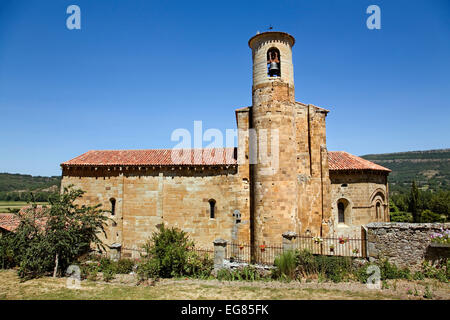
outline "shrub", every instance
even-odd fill
[[[116,273],[115,272],[115,271],[111,264],[110,266],[102,271],[103,273],[103,280],[107,282],[112,281],[110,280],[114,279]]]
[[[135,263],[133,260],[129,259],[120,259],[116,264],[116,273],[121,274],[128,274],[133,271],[133,266],[134,268]]]
[[[284,275],[286,277],[289,279],[294,279],[295,277],[295,273],[297,265],[297,255],[295,251],[291,250],[290,250],[282,253],[282,254],[275,258],[274,262],[275,268],[276,266],[275,273],[276,277],[280,277]]]
[[[386,259],[383,259],[379,265],[380,269],[381,277],[382,280],[389,279],[411,279],[412,277],[408,268],[399,269],[395,264],[388,263],[390,262]]]
[[[314,275],[319,275],[323,278],[330,280],[334,282],[339,282],[344,280],[348,278],[352,271],[351,258],[349,257],[330,256],[318,255],[314,255],[307,250],[303,250],[298,254],[297,259],[297,263],[299,271],[303,276]]]
[[[245,267],[232,270],[226,269],[220,269],[217,273],[216,277],[218,280],[225,281],[255,281],[260,280],[263,278],[255,267],[249,266],[245,266]]]
[[[20,222],[8,247],[13,251],[16,263],[19,267],[18,272],[20,278],[24,280],[49,274],[53,271],[54,275],[63,275],[68,266],[89,250],[91,244],[96,244],[101,247],[101,242],[98,236],[108,218],[104,214],[99,205],[93,207],[75,204],[77,200],[85,193],[81,190],[76,190],[69,186],[60,194],[56,194],[51,198],[49,207],[38,207],[35,203],[27,210],[17,215]]]
[[[149,258],[151,259],[145,259],[140,262],[137,267],[137,274],[140,280],[145,280],[151,278],[159,278],[160,274],[160,268],[161,270],[160,262],[158,259],[154,258]]]
[[[14,267],[16,265],[16,261],[14,255],[13,246],[12,242],[13,238],[11,234],[5,233],[7,234],[0,234],[0,269],[6,269]]]
[[[209,277],[213,268],[213,260],[207,255],[200,255],[193,251],[194,243],[189,240],[185,232],[172,228],[166,228],[162,225],[157,232],[153,234],[151,239],[144,245],[145,253],[143,256],[143,260],[138,266],[138,273],[141,279],[160,277],[165,278],[183,276],[191,276],[204,278]]]
[[[184,231],[180,231],[174,228],[165,228],[163,224],[159,230],[153,234],[151,239],[143,246],[149,259],[157,259],[159,267],[159,276],[165,278],[183,275],[188,261],[188,250],[193,247],[193,242],[189,240],[187,235]]]
[[[211,274],[214,265],[213,261],[208,254],[200,255],[193,251],[187,251],[187,259],[186,263],[184,267],[184,274],[186,275],[193,276],[199,278],[208,278]]]

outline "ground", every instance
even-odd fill
[[[81,289],[70,289],[66,287],[67,278],[54,278],[48,277],[20,282],[16,270],[0,270],[0,300],[5,299],[132,299],[172,300],[185,299],[191,300],[216,299],[260,300],[265,299],[275,300],[282,299],[372,299],[424,299],[424,295],[427,285],[432,293],[432,299],[450,299],[450,285],[433,280],[419,281],[387,281],[389,289],[377,290],[368,289],[364,284],[354,282],[348,283],[341,283],[293,282],[287,283],[276,281],[260,281],[256,282],[236,281],[231,282],[214,280],[180,279],[163,279],[150,285],[137,285],[126,276],[121,277],[112,283],[85,280],[81,282]]]

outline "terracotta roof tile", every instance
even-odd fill
[[[20,224],[20,220],[17,214],[9,213],[4,213],[0,214],[0,229],[4,229],[8,231],[14,232]],[[28,213],[28,210],[32,207],[30,206],[26,206],[22,208],[21,208],[18,215],[22,215]],[[40,218],[42,219],[37,220],[37,224],[43,226],[41,227],[45,226],[46,220],[45,218]],[[39,205],[36,209],[37,209],[37,212],[42,213],[43,209],[43,207]]]
[[[218,148],[214,149],[159,149],[137,150],[118,150],[90,151],[61,164],[63,166],[94,166],[131,165],[143,166],[148,165],[210,165],[237,164],[236,148]]]
[[[392,171],[389,169],[357,156],[348,153],[343,151],[334,151],[332,152],[328,152],[329,166],[329,171],[350,170],[370,170],[390,172]]]
[[[107,166],[122,165],[139,166],[162,165],[224,165],[237,164],[237,148],[219,148],[215,149],[183,149],[184,154],[180,154],[178,150],[172,153],[173,149],[124,150],[119,150],[89,151],[73,159],[61,164],[61,166]],[[390,172],[391,170],[369,161],[342,151],[328,152],[330,170],[372,170]]]

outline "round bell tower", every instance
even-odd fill
[[[257,157],[251,166],[253,214],[252,237],[253,242],[258,245],[280,243],[285,231],[299,231],[297,209],[298,197],[296,139],[295,106],[295,96],[292,57],[292,48],[295,42],[295,38],[284,32],[271,32],[259,33],[249,40],[249,45],[252,50],[253,66],[253,74],[251,124],[256,133],[255,139],[251,142],[253,150],[257,150]]]

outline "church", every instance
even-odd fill
[[[185,230],[200,248],[211,248],[214,239],[223,239],[232,242],[258,245],[265,244],[273,245],[281,243],[283,233],[291,231],[300,235],[324,237],[360,236],[361,226],[371,222],[389,222],[388,181],[389,169],[343,151],[328,151],[326,145],[326,118],[329,111],[317,106],[296,101],[292,57],[292,51],[295,41],[294,37],[284,32],[269,31],[253,36],[248,43],[252,53],[253,69],[252,105],[235,110],[239,146],[232,148],[199,149],[97,150],[89,151],[62,164],[62,188],[71,185],[86,191],[80,202],[89,205],[101,204],[111,219],[106,228],[105,244],[134,250],[139,248],[161,224]],[[128,254],[124,250],[124,256],[136,256],[133,251]]]

